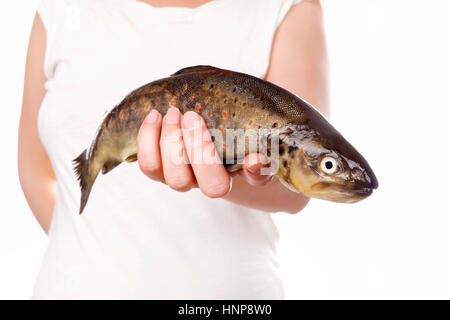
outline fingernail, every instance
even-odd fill
[[[187,130],[193,130],[198,128],[201,126],[201,122],[200,118],[195,112],[189,111],[190,112],[186,112],[183,117],[183,128]]]
[[[155,110],[152,110],[149,115],[145,118],[145,122],[150,123],[155,123],[157,120],[159,116],[159,112]]]
[[[178,109],[173,107],[171,107],[167,112],[165,116],[165,122],[168,124],[176,124],[179,122],[180,118],[180,113]]]
[[[267,166],[265,157],[263,155],[257,154],[253,154],[255,155],[250,155],[248,162],[247,169],[250,173],[256,174],[260,174],[260,171],[262,167]]]
[[[247,169],[250,173],[254,174],[258,174],[260,173],[261,165],[259,162],[254,162],[256,163],[249,163],[248,167],[247,165]]]

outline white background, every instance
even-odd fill
[[[448,1],[378,0],[326,0],[325,5],[326,23],[330,50],[332,95],[332,122],[369,160],[378,177],[380,187],[370,198],[357,204],[346,205],[313,200],[305,210],[296,216],[276,215],[281,235],[279,251],[287,298],[450,298],[450,211],[449,207],[450,155],[450,104],[449,100],[450,88],[450,5]],[[0,33],[1,38],[0,65],[1,118],[0,133],[2,150],[0,160],[1,175],[0,184],[1,205],[0,216],[0,298],[29,298],[47,240],[28,208],[20,188],[17,173],[17,132],[21,102],[24,67],[27,43],[35,8],[35,0],[2,1],[0,5]]]

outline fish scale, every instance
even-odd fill
[[[376,177],[365,159],[328,122],[321,114],[305,101],[293,94],[271,83],[249,75],[208,66],[195,66],[179,70],[169,77],[151,82],[133,91],[108,113],[99,127],[91,145],[74,160],[76,173],[80,182],[81,192],[80,214],[86,205],[90,192],[99,172],[105,174],[124,162],[132,162],[137,160],[137,136],[139,128],[149,112],[155,109],[164,116],[169,108],[176,107],[183,113],[193,111],[202,116],[213,137],[215,146],[225,164],[240,162],[248,153],[259,152],[270,156],[271,163],[277,165],[276,174],[289,188],[313,197],[340,202],[355,202],[367,196],[378,184]],[[345,174],[323,175],[317,164],[325,157],[332,158],[331,154],[339,155],[334,161],[346,170],[346,180],[342,178]],[[367,181],[358,181],[349,173],[349,163],[357,164],[360,171]],[[273,141],[279,150],[274,158]],[[228,166],[230,172],[240,167]],[[316,162],[308,158],[312,154]],[[244,148],[236,148],[237,144]],[[256,144],[250,141],[262,142]]]

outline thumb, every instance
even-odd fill
[[[241,174],[248,183],[253,186],[262,186],[271,181],[272,175],[261,174],[261,169],[267,166],[267,160],[265,156],[260,154],[255,153],[246,156],[243,163],[243,169],[241,172]]]

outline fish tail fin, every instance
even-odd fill
[[[81,200],[80,209],[79,213],[81,214],[85,207],[89,197],[91,190],[96,178],[97,174],[92,175],[90,171],[90,162],[87,156],[87,148],[77,157],[73,161],[75,165],[74,169],[78,179],[80,185],[81,191]]]

